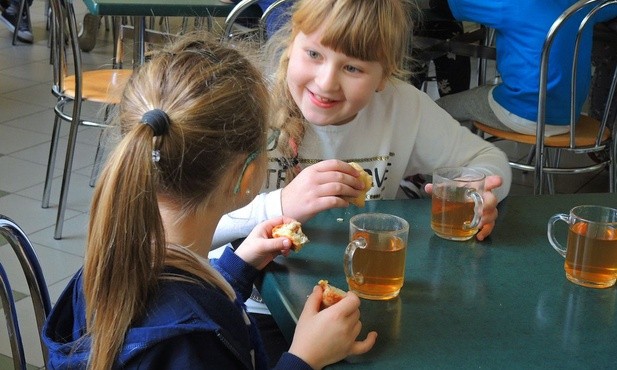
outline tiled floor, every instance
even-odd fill
[[[31,10],[33,20],[35,43],[30,45],[20,43],[16,46],[11,46],[11,34],[5,29],[0,27],[0,213],[9,216],[22,226],[34,244],[43,268],[53,302],[57,298],[73,273],[81,266],[84,250],[89,201],[92,191],[88,184],[95,146],[98,139],[98,130],[90,129],[80,131],[64,227],[63,239],[58,241],[52,238],[57,208],[63,152],[59,154],[53,186],[52,203],[49,209],[41,209],[41,199],[53,119],[53,104],[55,100],[50,93],[51,70],[44,13],[44,0],[35,0]],[[14,290],[24,293],[18,304],[26,343],[28,363],[35,368],[43,366],[37,343],[38,339],[25,283],[17,281],[13,286]],[[608,192],[608,175],[606,170],[598,174],[574,180],[558,181],[557,190],[562,193],[583,192]],[[100,30],[96,48],[92,52],[84,54],[84,64],[93,67],[109,65],[111,61],[111,33]],[[8,336],[4,324],[0,324],[0,369],[11,368]],[[0,259],[11,276],[18,275],[16,259],[8,245],[0,241]],[[532,176],[516,173],[512,194],[517,195],[531,193],[530,181]],[[508,152],[523,156],[527,148],[509,147]],[[80,20],[84,10],[82,2],[76,2]],[[65,140],[60,146],[67,145]],[[63,136],[67,134],[66,127]]]

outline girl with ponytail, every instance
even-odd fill
[[[279,254],[288,255],[291,245],[288,239],[271,237],[272,227],[292,219],[280,217],[261,222],[236,250],[227,249],[217,261],[207,260],[214,231],[222,215],[248,204],[258,192],[264,179],[268,138],[268,93],[259,71],[238,52],[193,34],[152,55],[151,59],[136,71],[124,91],[116,119],[121,139],[111,154],[99,179],[92,200],[84,266],[74,277],[59,299],[45,326],[43,338],[50,351],[49,369],[257,369],[267,368],[267,360],[259,334],[246,312],[243,302],[250,296],[253,282],[262,268]],[[351,293],[344,304],[319,312],[322,289],[317,286],[310,296],[297,328],[298,338],[280,359],[276,368],[319,368],[353,354],[367,352],[375,341],[374,333],[363,341],[357,341],[359,299]],[[325,342],[337,343],[317,349],[316,344]],[[334,315],[345,318],[333,321]]]

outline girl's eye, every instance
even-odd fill
[[[357,73],[361,72],[361,70],[353,66],[349,65],[346,65],[348,66],[345,66],[345,70],[352,73]]]
[[[318,53],[315,51],[311,50],[307,50],[307,54],[309,57],[309,58],[313,59],[317,59],[319,57],[319,53]]]

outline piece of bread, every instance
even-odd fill
[[[272,231],[272,236],[276,238],[277,237],[286,237],[290,239],[292,243],[291,249],[295,251],[295,252],[299,252],[303,245],[309,241],[308,237],[302,231],[300,222],[294,221],[292,222],[283,224],[275,226]]]
[[[321,280],[317,283],[323,290],[322,300],[321,305],[321,309],[329,307],[335,304],[341,300],[346,296],[346,292],[340,289],[329,284],[327,280]]]
[[[355,205],[359,207],[364,207],[365,205],[366,194],[372,186],[372,176],[365,171],[360,165],[354,162],[349,162],[349,166],[350,165],[360,172],[360,178],[364,183],[364,188],[361,193],[356,197],[344,197],[348,202]]]

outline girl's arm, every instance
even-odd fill
[[[253,201],[246,206],[237,210],[224,215],[216,228],[212,243],[212,249],[216,248],[236,240],[246,237],[253,229],[259,223],[266,220],[282,216],[281,195],[281,189],[273,191],[259,194]]]

